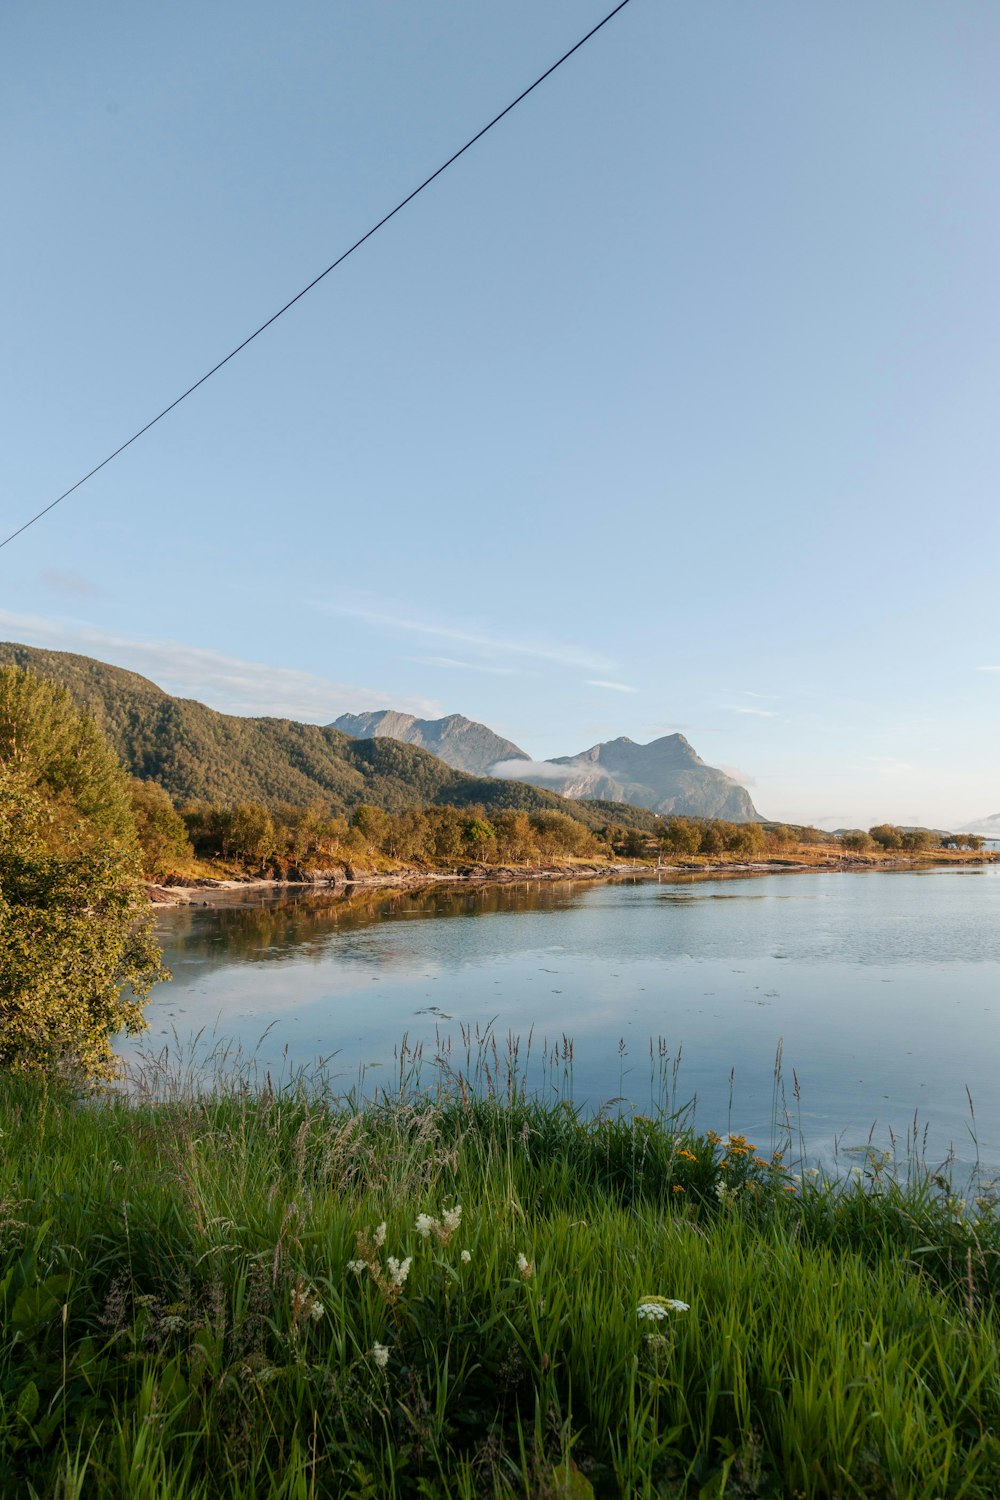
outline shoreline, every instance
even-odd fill
[[[165,885],[147,880],[143,883],[150,904],[156,908],[195,905],[225,905],[228,899],[253,891],[304,891],[332,893],[371,889],[418,889],[442,884],[480,886],[531,882],[596,881],[624,878],[649,879],[667,876],[707,877],[803,873],[826,873],[979,867],[1000,862],[1000,855],[993,851],[956,852],[945,858],[906,858],[878,859],[850,856],[814,860],[774,859],[755,861],[703,861],[654,865],[630,862],[529,867],[507,866],[465,866],[450,870],[347,871],[325,872],[312,877],[200,877],[183,884],[180,878]]]

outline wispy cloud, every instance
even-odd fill
[[[440,713],[440,704],[427,698],[404,697],[371,687],[340,683],[308,672],[253,661],[173,641],[141,640],[98,629],[80,622],[21,615],[0,609],[0,629],[11,632],[14,639],[49,648],[90,654],[150,677],[172,695],[196,698],[221,711],[239,715],[263,715],[326,723],[346,712],[393,707],[428,718]]]
[[[356,619],[389,631],[457,642],[488,654],[523,656],[594,671],[606,670],[612,665],[607,659],[589,651],[549,640],[495,635],[475,628],[407,617],[364,606],[325,602],[319,602],[314,606],[322,611]]]
[[[1000,665],[985,665],[976,669],[982,672],[993,673],[1000,673]]]
[[[43,569],[39,575],[39,582],[49,591],[63,597],[80,599],[102,597],[102,591],[94,582],[81,573],[71,570]]]
[[[630,694],[634,694],[638,691],[635,687],[622,683],[610,680],[596,679],[586,679],[586,685],[598,688]]]
[[[759,717],[777,717],[776,710],[765,709],[752,706],[727,704],[722,707],[729,712],[738,714]]]
[[[527,676],[531,674],[520,668],[489,665],[484,663],[473,662],[442,656],[410,656],[401,658],[409,662],[441,668],[464,670],[498,676]]]
[[[756,778],[737,767],[722,765],[719,768],[726,776],[739,785],[745,787],[755,787],[757,784]]]
[[[581,767],[570,765],[555,765],[550,762],[519,759],[513,759],[496,763],[490,767],[490,775],[502,779],[523,779],[528,776],[558,784],[566,781],[579,773]]]

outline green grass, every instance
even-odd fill
[[[581,1118],[566,1100],[543,1105],[496,1085],[474,1091],[461,1076],[429,1097],[406,1089],[360,1106],[300,1088],[232,1088],[206,1097],[78,1099],[68,1090],[0,1077],[0,1285],[4,1334],[0,1360],[0,1492],[5,1496],[150,1500],[298,1497],[691,1496],[989,1497],[1000,1493],[1000,1359],[997,1336],[1000,1230],[990,1195],[962,1206],[943,1180],[869,1156],[861,1179],[793,1181],[783,1163],[740,1142],[690,1134],[679,1119]],[[690,1304],[660,1320],[640,1320],[636,1308],[650,1294]],[[439,1221],[424,1238],[415,1226],[421,1213]],[[450,1230],[443,1215],[459,1203],[460,1223]],[[411,1265],[394,1282],[389,1257]]]

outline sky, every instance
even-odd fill
[[[497,128],[217,376],[66,501],[0,551],[0,638],[98,656],[223,711],[321,721],[379,707],[478,718],[537,758],[574,753],[607,738],[684,733],[704,759],[741,779],[764,816],[839,828],[887,820],[952,828],[1000,811],[999,419],[1000,7],[969,0],[632,2]],[[0,189],[3,193],[0,532],[13,531],[118,446],[312,279],[600,19],[612,1],[368,0],[81,5],[41,0],[0,17]]]

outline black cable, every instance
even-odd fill
[[[147,432],[222,368],[299,301],[412,201],[515,108],[626,6],[631,0],[621,0],[609,13],[499,113],[335,260],[285,304],[186,390],[73,485],[0,542],[0,548],[4,547],[67,498]]]

